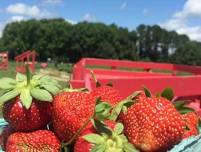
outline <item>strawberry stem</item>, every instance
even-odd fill
[[[27,82],[27,86],[31,85],[30,84],[31,79],[31,75],[28,64],[26,64],[26,72]]]
[[[91,70],[90,72],[92,77],[96,84],[96,87],[100,87],[101,85],[99,81],[97,79],[93,71]]]
[[[93,118],[94,120],[95,114],[95,113],[90,117],[88,118],[86,122],[85,122],[81,128],[79,128],[79,130],[75,133],[77,134],[74,134],[72,138],[66,143],[65,142],[62,146],[62,148],[65,146],[67,146],[71,144],[81,132],[84,128],[85,130],[85,128],[89,123]]]

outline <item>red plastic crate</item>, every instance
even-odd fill
[[[110,82],[112,83],[114,88],[118,89],[123,97],[126,97],[134,91],[139,90],[144,86],[148,87],[153,93],[161,92],[165,87],[170,87],[174,90],[176,98],[181,99],[190,99],[195,102],[191,103],[199,112],[200,110],[201,88],[201,66],[192,66],[173,64],[160,63],[146,62],[136,62],[132,61],[103,59],[87,58],[83,58],[74,65],[71,80],[70,82],[73,88],[85,87],[92,91],[95,87],[95,82],[92,80],[90,72],[91,68],[92,67],[94,73],[99,81],[103,84]],[[189,75],[182,76],[176,75],[180,72],[187,72],[191,74]],[[130,70],[136,68],[141,70],[139,71],[128,71],[124,68],[130,68]],[[168,73],[164,73],[164,70],[168,71]],[[97,67],[106,67],[104,68],[99,68]],[[153,72],[157,70],[159,72]]]
[[[33,51],[27,50],[29,51],[24,52],[21,54],[15,57],[16,65],[17,65],[16,68],[16,72],[18,72],[25,73],[26,69],[25,70],[25,65],[28,64],[31,71],[33,72],[35,71],[35,67],[36,61],[35,62],[36,58],[36,53],[37,52]]]

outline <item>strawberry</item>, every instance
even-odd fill
[[[104,86],[100,86],[91,91],[91,94],[94,98],[95,101],[98,97],[99,99],[100,97],[101,101],[107,102],[113,106],[120,102],[122,100],[122,96],[121,98],[119,91],[110,86],[106,86],[108,85]]]
[[[184,128],[185,124],[180,114],[171,103],[170,101],[163,97],[158,97],[152,96],[151,97],[149,93],[145,92],[146,96],[148,93],[149,97],[141,97],[133,101],[133,104],[128,107],[127,111],[124,110],[120,115],[119,119],[123,124],[125,128],[124,131],[130,142],[136,146],[136,147],[145,152],[159,151],[160,152],[165,151],[170,148],[181,140],[184,132]]]
[[[102,132],[98,132],[92,124],[89,124],[87,128],[84,130],[80,136],[76,141],[74,147],[74,152],[83,152],[98,151],[119,152],[128,152],[127,149],[128,149],[133,152],[137,152],[138,150],[135,149],[132,145],[128,143],[127,138],[122,133],[123,129],[123,125],[119,123],[117,123],[113,121],[105,121],[106,128],[107,127],[108,127],[111,134],[106,133]]]
[[[98,97],[99,99],[100,97],[100,100],[108,103],[112,106],[113,106],[120,102],[123,98],[121,97],[120,92],[116,89],[112,87],[113,86],[109,84],[105,85],[101,85],[100,83],[97,79],[94,73],[92,72],[94,71],[91,71],[91,75],[96,84],[96,88],[95,89],[91,91],[91,95],[94,97],[94,101],[96,101]]]
[[[82,132],[80,135],[79,139],[78,137],[77,139],[74,146],[74,152],[90,152],[90,149],[91,151],[93,145],[89,142],[87,141],[83,138],[81,137],[83,136],[91,133],[95,133],[96,131],[92,124],[89,124]]]
[[[53,132],[46,130],[40,130],[33,132],[29,133],[25,133],[19,132],[13,134],[9,136],[6,146],[6,152],[31,152],[35,151],[40,152],[44,151],[53,152],[59,152],[60,148],[60,142],[54,134]]]
[[[41,128],[45,126],[50,120],[51,118],[51,114],[52,104],[48,102],[44,102],[44,103],[34,99],[32,100],[32,104],[28,110],[27,109],[23,107],[22,103],[19,97],[15,97],[14,102],[8,102],[4,104],[3,110],[3,114],[4,118],[15,130],[20,131],[29,131]]]
[[[14,130],[19,131],[25,131],[23,132],[31,131],[42,128],[50,121],[51,117],[51,112],[53,96],[59,91],[59,86],[57,81],[51,79],[47,76],[37,75],[31,76],[29,71],[27,67],[26,76],[22,74],[18,73],[16,76],[16,80],[9,78],[4,78],[0,79],[0,85],[1,83],[0,89],[2,89],[4,93],[0,97],[0,104],[3,105],[3,114],[4,118]]]
[[[191,136],[195,136],[199,134],[198,127],[199,119],[198,115],[194,112],[190,112],[188,113],[182,115],[182,116],[185,122],[186,122],[187,130],[186,128],[185,132],[183,136],[183,140],[185,138],[187,138]]]
[[[95,103],[92,96],[88,93],[83,92],[79,92],[75,91],[77,92],[62,92],[55,96],[53,104],[53,128],[55,133],[56,133],[60,140],[68,142],[77,132],[80,127],[91,117],[94,112]]]

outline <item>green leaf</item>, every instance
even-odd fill
[[[106,146],[105,144],[100,144],[102,145],[97,145],[93,146],[91,151],[89,152],[105,152]]]
[[[131,100],[135,98],[143,92],[141,91],[135,91],[135,92],[131,94],[131,95],[126,98],[129,100]]]
[[[6,91],[4,90],[0,90],[0,95],[1,97],[4,93],[5,94]]]
[[[58,81],[57,81],[53,79],[48,76],[44,76],[40,78],[42,79],[39,80],[39,84],[42,85],[48,85],[55,86],[59,88],[63,88],[59,85]]]
[[[136,102],[131,100],[129,102],[129,100],[123,104],[123,107],[129,108],[130,107]]]
[[[4,78],[0,79],[0,89],[7,90],[7,89],[11,89],[15,87],[16,81],[14,79],[8,78]]]
[[[112,107],[109,103],[105,102],[100,102],[100,103],[96,105],[95,110],[97,112],[105,111],[106,110],[110,110]]]
[[[28,89],[23,89],[21,92],[20,96],[20,100],[21,100],[23,105],[24,105],[26,109],[29,109],[32,103],[32,97],[30,93],[30,90]]]
[[[102,122],[100,120],[94,119],[94,126],[99,133],[104,133],[108,135],[109,136],[113,135],[112,134],[112,132],[110,128],[109,128]]]
[[[181,107],[183,108],[179,109],[179,111],[181,114],[190,113],[188,112],[192,112],[196,111],[192,108],[188,107]]]
[[[168,88],[164,89],[164,90],[161,95],[163,97],[171,101],[174,97],[174,93],[172,89],[171,88]]]
[[[123,105],[124,104],[119,104],[121,103],[118,104],[114,107],[112,111],[109,119],[115,121],[116,121],[116,120],[118,117],[122,109]]]
[[[113,109],[111,113],[111,115],[109,119],[112,120],[116,121],[116,120],[123,109],[127,109],[128,108],[136,102],[133,100],[124,100],[120,102],[113,108]]]
[[[14,89],[14,90],[8,92],[4,94],[0,97],[0,102],[1,104],[5,103],[5,102],[10,100],[14,98],[20,94],[20,92],[19,91]]]
[[[127,137],[123,134],[119,135],[119,136],[124,143],[127,142],[128,142],[128,141]]]
[[[25,75],[20,73],[17,73],[16,77],[16,81],[19,82],[26,81],[27,80]]]
[[[144,86],[144,90],[146,97],[151,97],[151,93],[149,89],[145,87]]]
[[[44,75],[39,74],[37,75],[33,75],[32,79],[37,80],[38,80],[44,76]]]
[[[125,106],[123,106],[122,109],[123,114],[127,114],[128,108]]]
[[[125,143],[124,146],[124,151],[127,152],[140,152],[140,151],[136,149],[133,145],[129,143]]]
[[[104,138],[101,136],[97,134],[91,133],[92,134],[88,134],[81,137],[83,138],[87,141],[91,143],[98,144],[100,144],[104,142]]]
[[[57,86],[51,85],[41,85],[42,87],[51,93],[51,94],[56,95],[60,90]]]
[[[53,99],[51,94],[47,91],[43,89],[33,88],[32,90],[31,88],[31,93],[32,97],[36,99],[41,101],[45,101],[52,102]]]
[[[109,119],[110,115],[110,110],[111,112],[112,107],[109,103],[101,101],[101,98],[100,97],[96,99],[95,113],[95,117],[100,120],[102,121],[106,119]]]
[[[174,102],[173,103],[174,107],[177,109],[184,107],[185,103],[185,101],[176,101]]]
[[[54,85],[58,84],[58,81],[57,81],[53,79],[48,76],[44,76],[40,78],[41,83],[44,84],[49,84],[52,85],[50,84]]]
[[[118,135],[122,133],[124,129],[124,127],[122,123],[118,123],[115,125],[114,132],[118,134]]]

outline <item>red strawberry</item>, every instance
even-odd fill
[[[101,150],[101,148],[103,148],[102,152],[103,151],[109,151],[113,152],[117,151],[121,151],[123,152],[128,146],[134,151],[132,152],[137,152],[137,150],[130,144],[128,142],[125,136],[121,133],[123,130],[122,125],[120,125],[121,127],[115,130],[119,124],[113,121],[105,121],[106,126],[110,128],[112,130],[112,134],[110,135],[108,135],[104,133],[99,133],[97,132],[92,124],[88,125],[88,127],[84,130],[80,136],[76,141],[74,147],[74,152],[89,152],[93,150],[97,147],[99,147],[100,152]],[[100,143],[97,141],[101,141]],[[103,147],[101,147],[102,145]]]
[[[96,131],[92,124],[90,123],[83,131],[80,135],[80,137],[76,140],[74,148],[74,152],[90,152],[90,149],[91,151],[93,145],[87,141],[83,138],[81,137],[83,136],[91,133],[95,133]]]
[[[54,99],[51,97],[59,91],[59,87],[57,81],[53,80],[46,76],[35,75],[31,77],[29,72],[27,69],[27,76],[17,73],[16,80],[9,78],[4,78],[0,79],[0,84],[4,84],[0,86],[0,88],[5,92],[0,97],[0,103],[3,104],[3,115],[6,121],[17,131],[31,131],[42,128],[50,121],[51,117],[51,109],[52,105],[50,102]]]
[[[50,120],[51,118],[51,114],[52,104],[47,102],[40,102],[36,100],[33,100],[32,103],[31,107],[28,109],[24,108],[20,99],[18,98],[20,97],[16,97],[13,101],[5,103],[3,109],[3,114],[4,118],[15,130],[20,131],[31,131],[40,128],[44,127]]]
[[[15,132],[14,129],[9,126],[5,126],[7,127],[4,127],[0,136],[0,143],[2,150],[5,150],[8,137],[13,133]]]
[[[96,88],[91,92],[92,97],[93,96],[94,96],[94,100],[95,100],[100,97],[101,101],[107,102],[113,106],[120,102],[122,100],[122,96],[121,98],[119,91],[110,86],[101,86]]]
[[[184,127],[185,125],[181,115],[179,113],[170,102],[170,101],[162,97],[146,97],[144,98],[140,98],[135,101],[134,104],[129,107],[126,113],[121,113],[119,119],[123,124],[125,128],[125,132],[130,142],[134,144],[138,148],[143,151],[147,152],[158,151],[160,152],[165,151],[181,140],[184,132]]]
[[[53,127],[55,132],[60,139],[60,140],[69,141],[72,137],[77,132],[79,128],[81,128],[86,121],[91,117],[94,112],[95,103],[92,96],[90,94],[82,92],[62,92],[55,96],[53,104]]]
[[[183,140],[185,138],[191,137],[189,136],[194,136],[199,134],[198,127],[198,123],[199,119],[198,115],[194,112],[190,112],[188,113],[182,115],[182,116],[184,120],[186,123],[186,127],[187,127],[183,136]]]
[[[24,133],[18,132],[13,134],[9,136],[6,146],[6,152],[33,152],[35,151],[40,152],[44,151],[53,152],[59,152],[60,148],[60,142],[54,134],[53,132],[46,130],[40,130],[30,133]]]

